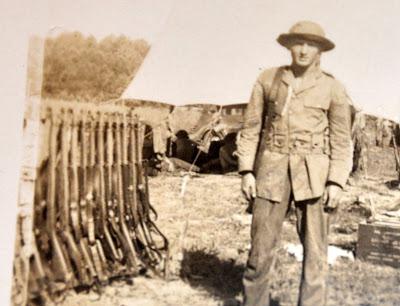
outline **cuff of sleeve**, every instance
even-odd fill
[[[239,173],[247,171],[252,172],[253,172],[253,161],[251,160],[244,159],[239,157],[238,164],[238,171]]]
[[[244,171],[239,171],[239,173],[242,177],[243,176],[249,173],[253,173],[253,171],[249,170],[242,170]]]
[[[346,185],[347,177],[349,176],[343,176],[343,174],[341,173],[336,173],[331,171],[331,172],[328,177],[327,184],[333,184],[338,186],[342,188]]]
[[[340,187],[342,190],[343,188],[344,187],[336,182],[332,181],[328,181],[326,185],[328,186],[332,185]]]

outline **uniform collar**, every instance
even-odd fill
[[[282,81],[289,86],[291,86],[294,91],[295,94],[298,94],[302,92],[315,86],[317,82],[318,79],[322,76],[322,72],[320,68],[321,67],[316,67],[313,69],[307,72],[302,78],[301,85],[297,88],[296,89],[295,82],[295,77],[292,70],[290,66],[286,66],[284,70],[282,77]]]

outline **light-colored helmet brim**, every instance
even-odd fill
[[[320,46],[322,52],[323,51],[328,51],[332,50],[335,46],[333,42],[326,38],[316,35],[311,34],[295,33],[287,33],[285,34],[281,34],[277,39],[278,43],[287,48],[289,48],[294,40],[298,39],[302,39],[316,43]]]

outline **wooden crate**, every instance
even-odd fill
[[[377,221],[372,223],[360,223],[358,233],[357,256],[359,259],[378,264],[391,266],[396,268],[400,267],[400,222],[387,222]]]

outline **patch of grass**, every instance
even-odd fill
[[[247,206],[240,193],[240,176],[202,175],[189,180],[184,199],[179,198],[182,177],[163,174],[150,179],[150,198],[159,215],[158,226],[171,242],[171,260],[172,274],[170,280],[154,279],[139,277],[134,279],[133,285],[123,284],[119,287],[108,286],[98,302],[90,301],[87,295],[81,294],[70,296],[60,306],[86,305],[90,306],[109,305],[143,306],[147,305],[168,306],[188,305],[199,306],[218,306],[225,305],[225,301],[234,301],[240,298],[242,287],[242,275],[247,261],[250,239],[250,217],[245,211]],[[328,282],[329,290],[329,306],[387,306],[400,305],[400,269],[378,266],[358,261],[339,260],[330,270]],[[392,190],[382,181],[361,180],[353,186],[346,186],[338,213],[332,220],[330,238],[330,243],[353,251],[357,242],[358,223],[367,218],[357,202],[358,197],[371,192],[378,212],[394,205],[393,201],[400,196],[400,191]],[[296,305],[300,280],[301,264],[288,254],[282,246],[286,243],[299,243],[295,227],[296,219],[289,216],[283,225],[280,247],[276,250],[276,260],[270,282],[273,305]],[[184,242],[184,250],[179,248],[182,227],[187,220],[188,224]]]

